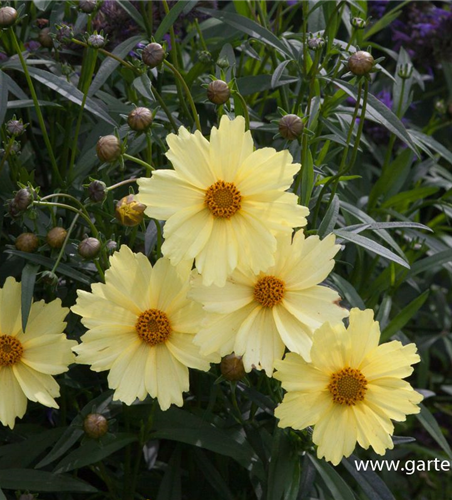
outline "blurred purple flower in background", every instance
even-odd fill
[[[24,43],[25,49],[29,52],[33,52],[37,50],[41,47],[41,44],[38,42],[34,40],[30,40],[30,41]]]
[[[379,20],[384,15],[389,2],[389,0],[370,0],[368,3],[368,15],[372,17],[375,21]]]

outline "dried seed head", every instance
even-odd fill
[[[348,68],[352,73],[356,75],[361,76],[368,74],[373,68],[374,64],[374,60],[373,56],[369,53],[365,51],[358,51],[351,56],[348,61]]]
[[[245,375],[245,371],[241,355],[237,357],[234,353],[227,356],[223,357],[221,361],[220,368],[222,374],[225,379],[231,381],[237,381],[242,379]]]
[[[208,85],[207,92],[207,96],[210,101],[215,104],[219,105],[224,104],[229,100],[231,93],[229,87],[227,83],[221,80],[214,80]]]
[[[92,237],[88,237],[81,241],[78,247],[78,251],[79,255],[85,259],[94,259],[98,255],[101,248],[101,242],[96,238]]]
[[[130,195],[124,197],[116,203],[115,216],[119,222],[125,226],[131,227],[137,225],[141,223],[144,217],[144,213],[146,206],[139,202],[134,199],[134,195],[130,194]]]
[[[56,249],[60,249],[62,246],[64,242],[67,235],[67,231],[64,228],[60,227],[55,227],[49,231],[46,237],[47,242],[50,247]]]
[[[38,35],[38,41],[41,45],[42,47],[47,48],[52,48],[53,46],[53,40],[51,35],[50,34],[50,28],[46,27],[41,30]]]
[[[11,7],[8,6],[0,8],[0,28],[7,28],[13,25],[17,19],[18,14],[16,10]]]
[[[15,242],[15,246],[17,250],[29,253],[32,253],[36,251],[39,245],[39,241],[37,236],[33,233],[23,233],[19,235]]]
[[[98,158],[102,162],[112,163],[120,157],[121,153],[121,145],[119,139],[114,135],[107,135],[99,139],[96,145],[96,150]]]
[[[106,418],[102,415],[97,413],[92,413],[87,415],[84,421],[83,426],[85,432],[90,438],[94,439],[98,439],[105,435],[108,431],[108,422]]]
[[[151,110],[147,108],[143,107],[138,107],[131,111],[128,116],[127,121],[130,128],[135,131],[140,132],[147,130],[151,125],[153,121],[153,114]]]
[[[149,44],[143,49],[142,53],[142,57],[143,63],[152,68],[156,67],[164,61],[165,57],[165,52],[162,46],[158,43],[153,42]]]
[[[279,122],[278,127],[280,133],[282,137],[289,140],[293,140],[299,138],[302,134],[304,128],[304,124],[299,116],[292,114],[284,115]]]

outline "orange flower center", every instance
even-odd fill
[[[242,196],[234,184],[222,181],[218,181],[207,189],[205,196],[205,203],[213,215],[213,217],[230,219],[241,207]]]
[[[350,406],[354,405],[358,402],[364,400],[366,391],[367,381],[363,374],[358,370],[347,367],[331,375],[330,383],[328,388],[333,397],[333,401],[340,404],[345,404]]]
[[[285,285],[283,281],[273,276],[266,276],[258,280],[254,288],[254,299],[258,302],[265,307],[272,307],[280,303],[284,297]]]
[[[6,335],[2,335],[0,338],[0,366],[10,366],[15,364],[19,362],[22,356],[23,352],[23,348],[21,342],[12,336]]]
[[[164,342],[169,338],[171,331],[171,326],[167,315],[163,312],[157,309],[150,309],[145,311],[139,316],[135,326],[138,336],[145,342],[151,346],[154,346]]]

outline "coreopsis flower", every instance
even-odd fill
[[[293,241],[290,235],[279,236],[275,264],[264,273],[255,275],[250,271],[235,270],[224,287],[203,286],[200,276],[195,276],[188,296],[203,304],[206,312],[215,313],[207,317],[200,331],[195,338],[195,343],[199,345],[203,354],[218,352],[223,356],[234,351],[236,355],[243,356],[243,362],[246,372],[251,371],[253,367],[263,369],[271,377],[274,360],[283,358],[285,347],[301,355],[309,362],[313,332],[327,321],[340,322],[349,312],[336,304],[341,299],[337,292],[325,286],[319,285],[330,273],[334,265],[334,257],[340,248],[332,234],[321,241],[318,236],[311,236],[305,239],[303,231],[295,233]]]
[[[419,413],[419,405],[423,398],[405,379],[414,371],[411,365],[420,361],[415,344],[402,345],[398,340],[379,345],[380,331],[378,322],[373,320],[373,310],[351,309],[348,330],[342,324],[334,325],[327,323],[314,333],[310,364],[294,353],[288,353],[284,360],[275,361],[276,372],[274,377],[282,382],[282,386],[288,391],[279,407],[275,410],[275,416],[280,419],[279,426],[301,429],[314,425],[313,442],[318,446],[317,455],[337,465],[343,457],[349,457],[358,442],[365,449],[372,447],[377,454],[384,455],[386,449],[393,449],[392,436],[394,429],[392,421],[406,421],[406,415]]]
[[[223,286],[228,276],[239,265],[258,273],[274,265],[276,246],[275,232],[292,233],[292,228],[305,226],[308,208],[298,205],[296,194],[286,192],[301,165],[292,162],[292,157],[287,150],[279,152],[270,147],[254,151],[252,138],[249,131],[245,132],[245,122],[242,116],[232,120],[223,115],[218,129],[213,127],[209,143],[198,130],[193,135],[181,126],[178,135],[170,134],[167,139],[169,150],[166,155],[175,169],[155,171],[151,179],[139,179],[139,201],[147,205],[146,214],[156,219],[167,220],[164,230],[165,242],[161,248],[174,266],[183,260],[196,259],[196,268],[202,275],[204,284]]]
[[[111,267],[105,272],[105,283],[93,284],[91,293],[79,290],[76,304],[71,310],[82,317],[82,323],[89,331],[82,336],[82,343],[73,350],[78,354],[77,362],[91,365],[91,369],[97,372],[109,370],[108,379],[109,387],[115,390],[114,399],[130,405],[137,399],[144,400],[148,394],[157,399],[162,410],[167,410],[172,403],[182,407],[184,392],[189,390],[189,367],[209,371],[211,361],[218,361],[217,357],[206,358],[199,354],[199,349],[192,341],[203,314],[201,307],[187,298],[191,265],[184,263],[173,267],[166,258],[159,259],[153,268],[145,254],[135,254],[125,245],[110,258]]]
[[[71,348],[77,343],[67,339],[63,332],[66,325],[64,319],[70,310],[61,306],[61,301],[57,299],[47,304],[42,301],[32,303],[25,334],[21,325],[21,284],[9,276],[0,292],[0,422],[13,429],[16,417],[22,418],[27,408],[27,399],[54,408],[59,408],[54,398],[60,396],[60,389],[53,376],[67,371],[69,365],[75,360]]]

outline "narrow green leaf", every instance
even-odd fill
[[[437,422],[429,410],[422,404],[420,404],[421,412],[415,415],[425,429],[430,435],[440,446],[446,453],[452,461],[452,451],[439,426]]]
[[[40,492],[63,492],[86,493],[96,493],[98,490],[87,483],[66,475],[58,475],[47,472],[28,469],[7,469],[0,471],[0,484],[3,489],[13,489],[30,490]]]
[[[451,150],[446,147],[431,136],[422,133],[422,132],[415,130],[410,130],[410,135],[415,137],[424,144],[431,149],[437,153],[447,161],[452,164],[452,154]]]
[[[339,290],[341,295],[349,302],[352,307],[357,307],[362,310],[367,309],[365,304],[354,287],[344,278],[334,273],[331,273],[330,276],[336,286]]]
[[[144,30],[146,29],[144,21],[142,16],[138,10],[133,6],[129,0],[117,0],[117,2],[121,7],[121,8],[125,10],[134,21]]]
[[[366,237],[343,230],[336,230],[335,234],[341,238],[356,244],[362,247],[387,259],[397,263],[404,267],[409,269],[410,267],[406,261],[378,243]]]
[[[297,82],[299,80],[293,77],[287,76],[283,76],[277,81],[273,87],[272,83],[272,79],[271,75],[260,74],[262,75],[248,76],[241,77],[236,80],[237,86],[241,94],[245,96],[260,92],[274,88]]]
[[[339,198],[335,195],[328,209],[326,214],[319,227],[318,233],[321,238],[325,237],[327,235],[333,231],[337,221],[340,207]]]
[[[318,459],[310,454],[308,455],[315,468],[325,483],[325,484],[331,493],[334,500],[355,500],[355,496],[350,488],[347,484],[331,465],[324,461]]]
[[[385,201],[381,206],[383,208],[388,208],[393,207],[397,205],[406,205],[408,206],[414,203],[430,196],[438,192],[440,188],[438,187],[420,187],[412,190],[401,192]]]
[[[163,19],[158,28],[156,32],[154,37],[157,42],[161,42],[164,36],[170,29],[176,21],[188,3],[187,0],[179,0],[169,12]]]
[[[180,446],[177,446],[170,459],[165,473],[161,482],[156,500],[182,500],[181,481],[181,469],[180,465],[181,459],[181,451]]]
[[[3,75],[4,75],[3,71],[0,70],[0,126],[2,125],[7,111],[8,99],[8,86]]]
[[[26,328],[31,307],[33,299],[34,287],[37,273],[39,269],[39,265],[35,265],[28,262],[24,267],[22,272],[21,279],[21,312],[22,328],[23,332],[26,332]]]
[[[7,500],[6,496],[5,495],[0,488],[0,500]]]
[[[34,106],[33,100],[27,99],[23,100],[17,100],[9,101],[7,105],[7,109],[12,109],[33,108]],[[42,100],[38,100],[39,107],[53,107],[62,108],[64,107],[55,102],[46,101]]]
[[[385,341],[394,335],[400,330],[411,320],[427,299],[429,294],[429,290],[427,290],[405,307],[390,321],[388,325],[383,331],[381,335],[381,341]]]
[[[445,264],[452,262],[452,248],[447,250],[441,251],[433,255],[417,261],[413,263],[409,272],[406,278],[411,278],[418,274],[422,273],[436,269]]]
[[[271,88],[275,88],[280,80],[286,67],[291,61],[289,60],[285,60],[278,65],[273,73],[272,77],[271,78]]]
[[[235,498],[228,486],[228,485],[221,475],[219,471],[212,465],[212,463],[206,455],[201,449],[195,448],[193,451],[194,457],[199,466],[199,469],[217,493],[218,497],[227,500],[235,500]]]

